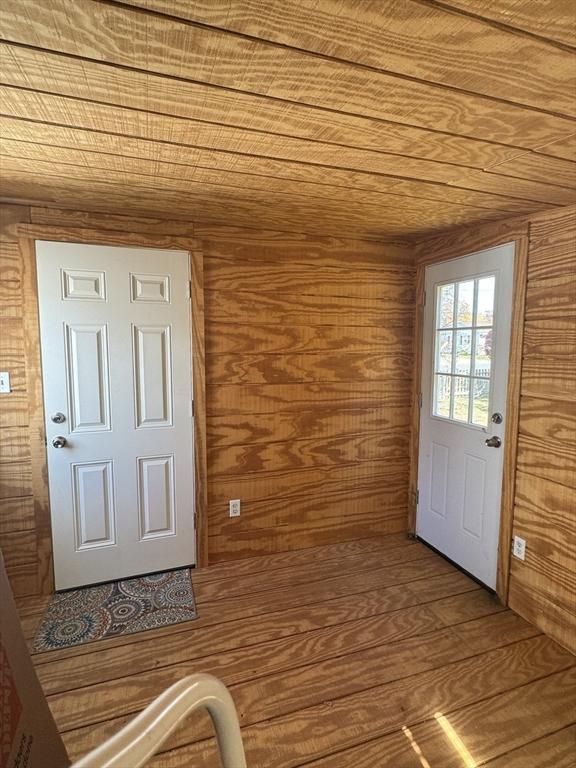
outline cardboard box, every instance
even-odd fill
[[[0,552],[0,700],[1,715],[0,738],[0,768],[65,768],[70,762],[37,677],[24,637],[2,557]]]

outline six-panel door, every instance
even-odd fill
[[[43,242],[36,243],[48,467],[56,589],[62,589],[184,566],[195,562],[192,392],[189,278],[189,256],[187,252]]]

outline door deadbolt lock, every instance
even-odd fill
[[[489,447],[495,448],[499,448],[501,446],[502,442],[500,437],[496,436],[493,436],[485,440],[485,444]]]
[[[61,436],[56,436],[52,441],[52,446],[55,448],[62,448],[66,446],[67,445],[67,441],[65,437]]]
[[[60,412],[56,412],[58,413],[54,413],[51,417],[51,420],[53,423],[60,424],[64,423],[66,420],[66,418],[64,414]]]
[[[492,414],[491,421],[496,424],[501,424],[503,421],[503,417],[501,413],[497,412],[496,412]]]

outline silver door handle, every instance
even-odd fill
[[[55,448],[62,448],[66,446],[67,445],[67,441],[65,437],[61,436],[56,436],[52,441],[52,446]]]
[[[485,440],[485,443],[488,447],[497,448],[501,447],[502,442],[500,437],[496,436],[493,436]]]

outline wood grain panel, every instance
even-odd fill
[[[524,396],[521,400],[520,422],[521,433],[529,438],[533,438],[554,444],[559,443],[572,444],[576,428],[576,403],[560,400],[552,400],[548,398],[534,398]]]
[[[223,136],[215,149],[211,148],[201,132],[197,132],[196,143],[176,145],[159,140],[157,132],[149,135],[136,125],[126,137],[118,133],[118,126],[109,124],[109,133],[90,131],[83,122],[80,128],[61,127],[52,123],[24,121],[21,108],[15,118],[1,117],[3,163],[14,158],[14,166],[25,170],[30,162],[48,162],[57,167],[74,169],[86,166],[103,172],[120,170],[146,178],[153,177],[165,186],[171,186],[166,179],[193,191],[199,183],[207,188],[218,187],[267,191],[271,194],[323,199],[342,204],[346,200],[352,203],[399,208],[403,197],[408,205],[424,207],[430,214],[439,207],[421,202],[442,200],[455,214],[458,206],[474,215],[481,214],[479,210],[514,213],[549,208],[555,200],[571,200],[570,188],[576,184],[576,175],[571,164],[564,160],[546,159],[544,168],[525,169],[526,178],[508,171],[509,163],[500,163],[488,179],[472,172],[470,182],[447,188],[438,165],[400,164],[395,155],[383,155],[387,167],[380,163],[382,153],[376,153],[372,169],[364,164],[356,170],[351,163],[353,155],[350,150],[340,158],[340,146],[327,144],[327,148],[333,150],[332,165],[328,166],[329,152],[318,153],[316,142],[311,146],[272,142],[262,157],[253,155],[251,136]],[[547,190],[535,185],[542,176],[556,180]],[[552,195],[550,203],[541,200],[539,189]],[[239,148],[233,152],[224,149],[233,144]]]
[[[219,322],[235,322],[245,324],[253,321],[258,325],[343,325],[410,326],[412,321],[411,304],[393,295],[389,300],[385,297],[363,300],[346,297],[322,296],[314,296],[306,293],[277,295],[273,293],[243,291],[237,294],[229,291],[209,291],[206,296],[207,311],[212,318]]]
[[[32,171],[36,163],[46,175],[82,178],[87,166],[102,180],[114,180],[131,173],[131,182],[136,184],[138,175],[156,181],[160,188],[191,192],[222,185],[242,189],[237,198],[257,199],[256,190],[265,188],[278,199],[284,190],[294,196],[298,186],[274,181],[274,176],[265,184],[254,179],[246,179],[246,185],[255,188],[251,195],[242,185],[242,180],[212,172],[194,172],[195,149],[225,151],[233,145],[236,153],[246,156],[254,155],[256,146],[261,157],[302,164],[321,170],[325,167],[390,177],[392,194],[386,201],[386,209],[396,210],[399,217],[403,203],[408,209],[425,211],[442,225],[447,226],[458,221],[458,208],[451,210],[452,206],[471,206],[467,216],[473,216],[475,203],[482,203],[482,197],[460,195],[457,202],[449,191],[445,199],[446,213],[433,201],[426,204],[427,185],[403,197],[394,193],[410,193],[410,186],[401,184],[403,179],[433,184],[448,184],[462,189],[503,196],[501,211],[540,211],[551,204],[568,205],[576,199],[572,166],[566,161],[551,158],[539,174],[541,179],[558,177],[556,184],[508,175],[504,172],[508,164],[498,165],[490,172],[464,167],[456,174],[451,164],[382,152],[336,146],[271,135],[264,144],[259,133],[222,127],[216,135],[210,126],[175,117],[157,116],[153,113],[139,113],[92,103],[7,88],[0,85],[4,114],[18,120],[20,131],[11,133],[20,138],[24,135],[22,121],[31,120],[89,130],[153,142],[162,142],[168,129],[182,154],[192,150],[188,161],[171,170],[169,163],[177,159],[172,151],[161,166],[144,157],[133,159],[128,155],[122,158],[120,173],[118,160],[99,151],[89,159],[81,150],[52,148],[43,140],[41,146],[7,143],[2,162],[5,170],[14,179],[17,171]],[[367,209],[382,203],[382,197],[360,189],[356,192],[349,182],[351,203],[359,206],[364,198]],[[304,188],[302,193],[340,202],[343,209],[343,194],[320,187]],[[487,198],[487,211],[478,210],[486,219],[492,206]],[[522,204],[506,204],[506,198],[521,200]],[[34,126],[33,135],[38,135],[38,128]],[[84,107],[77,111],[79,102]]]
[[[248,760],[254,765],[266,765],[269,759],[279,768],[288,768],[354,745],[359,742],[400,730],[406,723],[417,722],[433,717],[435,713],[461,708],[475,702],[475,693],[468,681],[470,675],[478,676],[486,696],[494,696],[520,685],[532,682],[545,675],[560,672],[573,666],[571,657],[545,638],[538,637],[516,643],[512,646],[490,651],[481,656],[455,661],[448,670],[442,667],[418,674],[418,688],[403,678],[346,696],[330,699],[330,706],[319,704],[243,728],[243,738]],[[215,746],[212,739],[176,749],[152,762],[153,768],[173,768],[188,760],[214,764]],[[253,691],[256,696],[265,690],[265,680],[260,691]],[[453,652],[446,648],[446,659]],[[368,667],[365,674],[371,675]]]
[[[552,442],[548,440],[524,436],[521,432],[518,442],[518,454],[517,465],[518,469],[543,479],[551,480],[560,484],[569,486],[573,481],[574,470],[576,457],[576,446],[573,442],[569,443]]]
[[[442,5],[452,7],[474,15],[500,23],[510,28],[522,30],[543,38],[549,41],[553,41],[576,47],[576,34],[574,8],[571,0],[561,0],[553,3],[549,2],[536,4],[520,2],[516,0],[501,0],[495,5],[489,0],[474,0],[473,6],[466,0],[442,0]]]
[[[60,95],[101,102],[112,102],[116,105],[249,129],[359,148],[392,151],[396,153],[450,161],[458,165],[482,167],[509,158],[510,148],[486,141],[426,130],[397,117],[395,122],[355,114],[350,110],[338,112],[309,104],[276,99],[236,90],[231,92],[203,83],[159,76],[151,72],[129,71],[92,60],[81,61],[50,52],[5,44],[0,49],[0,64],[3,74],[3,82],[13,86],[45,90],[47,68],[51,73],[51,91]],[[560,119],[553,136],[567,134],[569,123]],[[521,145],[527,138],[519,134],[508,138]],[[113,92],[106,86],[109,81],[114,81]],[[544,122],[554,119],[545,115]],[[420,116],[409,116],[412,122]],[[65,135],[56,131],[56,136]]]
[[[30,208],[30,222],[35,225],[81,228],[103,230],[116,230],[125,233],[129,230],[139,234],[166,235],[188,238],[194,238],[194,226],[192,222],[165,219],[161,218],[136,218],[113,213],[101,214],[89,211],[67,210],[53,208],[34,207]]]
[[[497,91],[505,101],[532,105],[571,115],[574,107],[570,87],[573,70],[569,51],[548,48],[545,41],[530,40],[530,57],[527,62],[526,41],[522,38],[469,16],[448,14],[441,8],[406,1],[382,0],[377,7],[352,7],[341,1],[315,7],[304,15],[297,0],[269,2],[264,18],[256,0],[225,10],[208,2],[191,6],[184,0],[129,0],[129,4],[155,10],[181,18],[210,25],[215,45],[224,45],[221,29],[230,30],[287,46],[324,55],[334,62],[344,61],[447,85],[459,90],[470,90],[490,96]],[[225,46],[231,61],[241,58],[249,52],[248,39],[227,37]],[[485,71],[485,49],[507,51],[507,67]],[[544,60],[558,78],[556,93],[546,93],[542,70]],[[199,34],[197,61],[202,55],[203,35]],[[258,44],[258,60],[264,57],[267,46]],[[452,33],[448,42],[442,32],[448,27]],[[287,69],[291,60],[290,50],[285,52]],[[159,34],[164,19],[156,24]],[[249,79],[248,66],[242,74]],[[328,38],[325,32],[327,25],[331,31]],[[166,55],[163,64],[169,63]]]
[[[207,374],[212,385],[223,384],[249,384],[272,383],[309,382],[319,381],[328,382],[374,380],[386,380],[400,370],[411,371],[412,360],[410,352],[392,357],[379,354],[335,353],[321,355],[312,353],[301,355],[209,355],[206,362]]]
[[[276,263],[273,259],[266,263],[238,259],[232,262],[228,259],[208,257],[205,264],[205,286],[207,290],[227,291],[231,290],[252,292],[265,285],[267,291],[278,295],[291,294],[303,294],[354,297],[363,299],[376,299],[386,295],[407,303],[412,303],[414,294],[414,271],[410,263],[403,271],[396,265],[388,266],[384,260],[376,275],[372,271],[355,269],[353,263],[341,268],[326,267],[319,273],[318,264],[286,263]]]
[[[11,533],[26,530],[33,530],[35,527],[35,521],[32,497],[3,498],[0,507],[0,534]]]
[[[310,409],[302,408],[292,412],[255,413],[248,416],[244,415],[210,416],[207,421],[208,438],[211,446],[231,445],[274,442],[281,442],[298,439],[332,439],[354,434],[370,434],[383,432],[394,427],[406,427],[408,423],[408,405],[401,408],[399,404],[388,408],[377,407],[371,408],[352,408],[352,412],[345,406],[326,409],[319,402],[316,408]]]
[[[335,467],[319,467],[296,470],[277,470],[252,476],[227,476],[214,478],[209,485],[209,498],[211,506],[220,509],[220,514],[228,509],[228,500],[236,495],[242,499],[243,503],[258,500],[271,500],[298,495],[350,492],[360,487],[366,489],[380,489],[389,482],[396,487],[406,483],[405,457],[380,461],[360,462],[347,465],[341,464]]]
[[[11,393],[0,394],[0,427],[26,426],[28,421],[26,370],[26,364],[23,352],[23,328],[21,318],[2,318],[2,333],[0,333],[0,359],[2,363],[2,369],[10,372],[11,380],[10,379]]]
[[[549,112],[572,114],[570,54],[536,43],[528,63],[523,40],[507,34],[492,36],[490,28],[473,22],[461,43],[454,32],[449,41],[459,49],[446,56],[444,37],[440,48],[424,37],[443,34],[429,21],[430,11],[411,5],[416,17],[409,20],[413,29],[401,31],[398,13],[368,10],[369,22],[342,18],[344,7],[324,17],[331,34],[317,37],[318,45],[337,44],[354,47],[354,59],[377,55],[376,68],[387,65],[409,79],[404,82],[393,74],[357,66],[326,56],[319,56],[283,47],[280,59],[278,46],[259,40],[270,13],[259,15],[256,35],[253,40],[214,29],[185,25],[158,15],[152,17],[121,7],[93,5],[86,0],[76,3],[66,14],[48,0],[5,3],[2,36],[6,40],[80,56],[90,53],[90,58],[139,69],[143,61],[151,71],[233,88],[242,81],[242,90],[337,109],[351,94],[355,95],[354,109],[363,115],[402,117],[409,102],[428,127],[443,128],[454,124],[454,115],[465,121],[466,105],[481,112],[483,106],[499,113],[492,99],[477,95],[499,93],[503,102],[510,100],[514,105],[533,104]],[[318,26],[311,26],[310,14],[295,13],[296,2],[288,6],[295,32],[312,37]],[[493,45],[505,55],[506,66],[493,67],[488,77],[485,64],[485,50]],[[381,28],[382,18],[397,28],[394,34]],[[283,23],[276,28],[279,35],[290,35],[290,28]],[[451,72],[455,78],[452,89],[437,85],[449,81]],[[409,69],[423,67],[423,82],[418,82],[418,73]],[[367,40],[380,26],[380,40]],[[416,39],[423,59],[413,53]],[[440,14],[440,31],[449,22]],[[123,34],[125,29],[131,29],[130,45]],[[447,107],[452,107],[452,121],[448,123]],[[190,7],[183,1],[178,7],[190,12]],[[218,51],[218,66],[214,67],[214,51]],[[170,2],[168,12],[173,14],[177,8]],[[434,114],[425,114],[429,105],[434,107]],[[326,81],[335,85],[327,90]],[[278,2],[275,12],[284,7]]]
[[[535,397],[546,397],[550,399],[558,399],[562,401],[576,401],[576,348],[571,354],[563,358],[543,357],[526,357],[523,363],[522,384],[522,393]]]
[[[34,530],[28,530],[24,531],[20,531],[4,533],[0,536],[0,545],[7,570],[30,564],[36,565],[36,538]]]
[[[233,535],[209,536],[211,562],[217,563],[244,558],[248,558],[265,553],[273,553],[332,544],[342,541],[387,534],[404,533],[407,529],[405,507],[395,509],[386,509],[386,516],[370,512],[366,514],[355,509],[353,516],[326,519],[320,518],[311,523],[280,528],[273,528],[238,530]]]
[[[405,427],[392,427],[378,434],[360,435],[353,434],[331,439],[310,439],[242,445],[234,445],[209,448],[208,456],[213,476],[250,473],[271,470],[285,470],[302,468],[312,466],[332,466],[343,463],[405,457],[408,455],[408,434]]]
[[[530,253],[529,276],[531,280],[560,277],[576,273],[576,209],[572,207],[558,210],[547,215],[535,217],[530,229],[531,246]]]
[[[562,703],[566,695],[573,696],[575,672],[573,668],[551,676],[544,681],[536,681],[528,684],[521,690],[508,691],[481,702],[452,711],[443,721],[436,717],[410,726],[409,730],[368,742],[311,763],[314,768],[344,768],[353,765],[357,768],[372,768],[375,764],[382,768],[422,768],[422,756],[431,766],[440,765],[444,768],[462,768],[464,755],[474,755],[475,764],[504,766],[513,765],[519,768],[546,764],[547,757],[551,756],[554,762],[548,765],[569,767],[569,762],[556,762],[557,757],[567,756],[569,751],[569,739],[563,728],[558,729],[563,735],[555,750],[553,739],[548,744],[549,752],[541,753],[542,760],[536,762],[532,744],[563,724],[570,725],[570,717]],[[521,711],[523,720],[535,723],[529,734],[517,726],[517,716]],[[455,732],[459,741],[450,738]],[[461,743],[465,745],[466,753],[460,747]],[[515,762],[522,756],[525,762]],[[443,728],[439,723],[449,724]]]
[[[573,323],[576,323],[576,270],[571,273],[566,272],[563,276],[542,280],[529,280],[526,297],[526,320],[556,318],[563,319],[574,318]]]
[[[371,326],[338,326],[319,325],[278,327],[269,325],[227,323],[223,322],[208,322],[206,328],[206,348],[208,354],[248,353],[262,355],[266,354],[277,355],[283,353],[316,353],[328,351],[337,352],[365,353],[377,350],[383,355],[399,355],[411,349],[411,326],[381,327],[377,325]]]
[[[514,532],[527,540],[527,560],[512,562],[510,606],[570,649],[575,650],[576,583],[574,579],[576,552],[574,548],[576,511],[576,450],[574,440],[576,423],[576,210],[568,209],[535,217],[530,226],[529,280],[526,301],[525,349],[522,370],[522,399],[520,417],[520,427]]]
[[[207,417],[282,412],[294,413],[306,409],[317,409],[327,411],[337,408],[349,411],[359,409],[393,406],[406,406],[409,402],[405,381],[389,380],[385,386],[378,382],[350,383],[333,383],[328,387],[324,387],[320,384],[282,385],[236,385],[215,387],[211,390],[207,410]],[[354,413],[350,413],[350,419],[354,419]]]
[[[524,326],[524,353],[530,357],[544,357],[549,356],[555,358],[573,355],[576,351],[576,321],[568,316],[571,308],[567,308],[568,317],[556,317],[548,319],[527,320]]]

